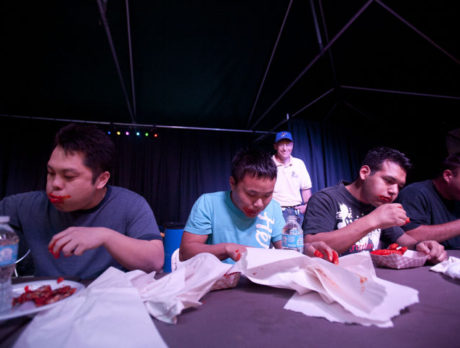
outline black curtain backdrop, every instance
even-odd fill
[[[343,180],[347,181],[351,181],[355,179],[362,160],[366,152],[370,146],[370,142],[361,137],[357,138],[350,128],[342,125],[318,122],[299,120],[290,120],[289,127],[294,139],[294,146],[293,155],[304,160],[312,180],[312,191],[313,193],[326,187],[335,185]]]
[[[229,189],[229,180],[232,156],[242,147],[253,143],[273,153],[274,135],[261,137],[257,134],[169,129],[158,129],[159,138],[153,138],[151,129],[149,137],[135,135],[133,129],[122,129],[122,136],[115,135],[116,128],[101,128],[110,131],[117,149],[117,159],[110,183],[130,189],[144,196],[152,208],[160,226],[173,222],[185,223],[193,203],[203,193]],[[357,128],[358,121],[340,122],[336,120],[329,122],[310,121],[291,119],[284,129],[292,131],[295,143],[293,155],[304,160],[312,179],[313,192],[338,183],[342,180],[354,180],[367,149],[377,145],[391,146],[403,150],[415,163],[416,172],[409,175],[408,181],[427,177],[427,168],[434,167],[431,159],[442,148],[441,133],[432,131],[428,142],[426,133],[416,131],[417,137],[408,137],[406,132],[388,134],[384,127],[362,124]],[[15,193],[44,189],[46,180],[46,164],[52,148],[54,134],[65,123],[44,121],[3,118],[1,122],[0,153],[0,198]],[[124,135],[124,131],[131,131],[129,136]]]

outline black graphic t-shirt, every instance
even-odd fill
[[[336,186],[326,188],[314,194],[309,200],[303,226],[304,234],[314,234],[322,232],[327,232],[340,229],[348,225],[354,221],[372,212],[376,208],[371,205],[362,203],[352,196],[343,183]],[[345,252],[342,255],[368,250],[374,250],[378,248],[380,241],[387,244],[395,242],[404,232],[400,227],[396,226],[385,230],[377,229],[370,232],[354,244]]]

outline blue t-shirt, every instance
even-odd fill
[[[240,209],[235,206],[230,197],[230,191],[223,191],[200,195],[198,200],[194,204],[184,230],[193,234],[208,235],[207,244],[215,245],[221,243],[235,243],[251,247],[262,248],[269,248],[270,244],[281,240],[282,229],[285,223],[279,203],[273,200],[266,207],[256,218],[247,217]],[[234,262],[229,258],[223,261],[230,264]]]
[[[121,269],[124,269],[110,254],[103,246],[86,251],[80,256],[74,256],[65,257],[61,254],[59,258],[55,259],[48,249],[48,244],[53,236],[69,227],[75,226],[90,227],[106,227],[133,238],[144,240],[162,239],[151,208],[143,197],[129,190],[109,185],[104,199],[93,209],[70,212],[60,212],[49,201],[44,191],[37,191],[18,194],[6,197],[0,201],[0,215],[10,216],[10,225],[17,231],[21,243],[25,243],[31,251],[36,276],[74,276],[84,279],[93,279],[111,266]]]

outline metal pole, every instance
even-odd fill
[[[310,0],[310,4],[312,12],[314,23],[315,30],[320,50],[324,49],[323,48],[323,45],[320,31],[318,22],[315,8],[314,4],[314,0]]]
[[[249,127],[251,121],[257,104],[263,87],[270,68],[273,58],[275,53],[282,33],[292,4],[293,0],[290,0],[281,26],[276,40],[268,63],[263,77],[260,85],[253,105],[247,122],[247,126]]]
[[[121,85],[122,91],[125,98],[132,123],[136,121],[135,120],[132,109],[131,105],[125,85],[121,70],[112,38],[110,30],[108,23],[103,6],[102,0],[97,0],[99,10],[102,21],[103,22],[107,37],[117,71]]]
[[[273,108],[287,93],[314,64],[322,57],[337,40],[353,23],[367,8],[374,0],[368,0],[364,6],[360,8],[360,9],[345,25],[313,60],[309,63],[306,67],[297,77],[285,90],[269,107],[256,121],[251,128],[256,127],[260,122]]]
[[[460,61],[455,57],[440,46],[437,44],[431,39],[406,20],[403,18],[393,10],[379,0],[375,0],[376,2],[377,3],[406,25],[427,41],[433,46],[435,47],[447,56],[457,64],[460,64]]]
[[[319,0],[319,9],[322,21],[323,26],[323,30],[326,41],[327,42],[329,41],[328,32],[322,4],[322,0]],[[329,50],[328,52],[331,68],[333,75],[334,84],[337,89],[338,86],[337,75],[335,67],[334,58],[333,60],[332,50]]]
[[[308,108],[313,105],[317,102],[325,97],[335,90],[335,88],[332,88],[330,89],[315,99],[311,102],[306,105],[297,111],[292,114],[291,117],[292,118],[296,116],[300,113],[304,111]]]
[[[53,118],[41,117],[18,115],[0,114],[0,117],[3,117],[19,119],[25,119],[45,121],[49,121],[71,123],[95,124],[99,125],[110,126],[117,126],[129,128],[145,128],[168,129],[191,130],[213,131],[222,132],[244,133],[263,134],[274,134],[274,131],[267,131],[247,130],[237,129],[215,128],[197,127],[179,126],[165,125],[151,124],[129,123],[98,121],[79,120],[75,119]]]
[[[386,93],[390,94],[407,95],[415,96],[428,97],[444,99],[460,100],[460,97],[454,96],[450,96],[434,94],[424,93],[405,91],[394,90],[382,89],[372,88],[353,86],[341,85],[340,88],[351,90],[355,90],[373,92]]]
[[[132,98],[133,112],[135,118],[137,115],[136,96],[135,91],[134,74],[133,63],[132,44],[131,27],[130,22],[129,1],[130,0],[125,0],[126,8],[127,27],[128,39],[129,56],[130,64],[131,89],[132,94]]]
[[[333,91],[335,90],[335,88],[331,88],[331,89],[327,91],[303,107],[293,114],[292,115],[288,114],[289,117],[281,121],[276,125],[274,126],[270,132],[267,132],[267,134],[271,134],[275,133],[274,130],[279,128],[282,125],[286,123],[291,119],[296,116],[300,113],[316,103],[317,102],[322,99]],[[263,138],[265,136],[261,136],[255,140],[256,142]]]

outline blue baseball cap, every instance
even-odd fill
[[[293,139],[291,133],[286,131],[281,131],[276,134],[275,143],[277,143],[281,140],[286,139],[292,141],[293,141]]]

